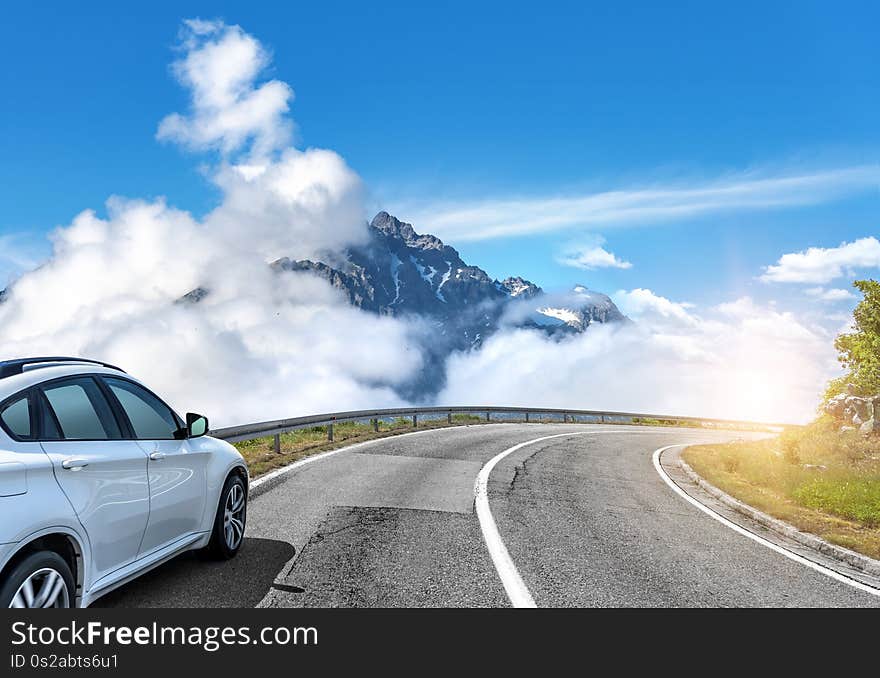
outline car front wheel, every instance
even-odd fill
[[[13,567],[0,589],[0,608],[70,608],[74,599],[74,585],[71,570],[63,558],[53,551],[39,551],[29,555]]]
[[[235,556],[241,547],[243,541],[246,523],[247,503],[247,493],[244,481],[238,474],[233,474],[227,480],[221,493],[211,539],[208,548],[212,555],[221,559],[229,559]]]

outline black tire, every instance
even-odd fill
[[[28,578],[42,570],[52,570],[62,577],[67,596],[59,594],[58,601],[60,607],[73,607],[75,603],[75,587],[72,573],[68,564],[62,557],[53,551],[46,550],[32,553],[13,566],[0,586],[0,609],[9,608],[20,588]],[[37,589],[34,594],[39,595],[41,589]]]
[[[245,482],[239,474],[233,473],[227,479],[221,492],[215,517],[211,539],[206,549],[208,555],[216,559],[225,560],[233,558],[239,552],[244,540],[244,532],[246,528],[247,506],[247,488]],[[239,492],[243,498],[243,504],[240,515],[236,514],[241,523],[241,533],[235,545],[229,545],[227,538],[226,507],[232,492]]]

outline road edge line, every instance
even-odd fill
[[[683,459],[678,458],[678,463],[686,475],[699,487],[732,510],[760,524],[768,529],[796,542],[833,560],[839,561],[841,565],[857,570],[869,577],[880,578],[880,561],[858,552],[833,544],[814,534],[803,531],[788,523],[761,511],[737,499],[704,479]]]
[[[874,596],[880,597],[880,589],[870,586],[802,556],[750,531],[725,517],[710,508],[687,493],[675,483],[662,466],[660,462],[660,457],[665,451],[678,447],[687,447],[689,443],[680,443],[658,448],[653,454],[653,464],[658,474],[671,489],[682,498],[705,514],[738,533],[792,560],[834,580],[847,585]]]

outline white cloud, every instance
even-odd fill
[[[439,237],[453,241],[478,240],[556,231],[583,226],[609,226],[653,223],[690,218],[698,215],[755,209],[780,208],[822,203],[864,190],[875,189],[880,178],[880,166],[855,166],[794,175],[755,178],[751,175],[688,186],[666,186],[624,189],[588,194],[521,197],[502,197],[484,200],[421,203],[406,205],[401,211]]]
[[[601,246],[605,240],[597,239],[597,241],[587,245],[573,246],[566,249],[557,259],[558,263],[566,266],[588,270],[604,268],[630,269],[632,266],[631,262],[621,259]]]
[[[687,302],[674,302],[647,289],[637,288],[630,291],[620,290],[614,294],[613,299],[624,314],[636,320],[644,320],[655,323],[661,320],[669,320],[691,326],[699,323],[699,319],[690,312],[694,305]]]
[[[417,374],[422,363],[417,324],[360,312],[327,283],[306,273],[274,273],[266,263],[284,255],[299,259],[342,248],[366,235],[361,181],[339,155],[327,150],[286,148],[268,158],[262,151],[276,147],[291,123],[281,117],[287,106],[275,105],[272,115],[247,118],[253,99],[263,96],[252,80],[267,63],[265,48],[240,29],[215,22],[189,22],[182,48],[186,51],[178,65],[182,81],[193,89],[193,111],[166,129],[167,136],[187,145],[250,153],[244,167],[223,163],[212,176],[222,194],[218,206],[201,220],[164,202],[110,198],[104,218],[87,209],[53,234],[53,255],[44,265],[19,277],[0,309],[0,356],[72,354],[101,359],[123,366],[167,396],[179,410],[205,411],[217,426],[318,412],[403,404],[394,389]],[[198,305],[174,303],[197,286],[211,291]],[[290,90],[281,82],[278,91]]]
[[[196,20],[184,21],[182,43],[186,54],[172,65],[179,82],[190,90],[192,111],[187,115],[172,113],[161,121],[157,135],[158,139],[174,141],[194,150],[218,149],[225,154],[236,152],[251,143],[253,156],[263,157],[286,146],[292,134],[292,123],[286,115],[294,94],[289,85],[276,79],[257,84],[257,80],[269,63],[270,55],[261,43],[237,26],[229,26],[217,21]]]
[[[614,298],[628,303],[625,311],[639,317],[637,323],[628,325],[592,325],[586,333],[556,342],[533,330],[506,331],[490,338],[481,351],[457,355],[449,361],[449,385],[439,398],[442,403],[504,402],[516,405],[601,409],[778,421],[806,421],[813,417],[826,380],[838,372],[830,335],[787,314],[743,298],[709,311],[705,318],[694,314],[691,308],[643,289],[617,293]]]
[[[246,243],[246,238],[216,236],[208,224],[160,202],[116,200],[110,202],[107,220],[87,210],[55,233],[54,254],[49,263],[23,276],[14,284],[9,300],[0,306],[0,354],[9,357],[38,354],[69,354],[98,358],[119,364],[151,384],[181,410],[206,411],[218,425],[339,409],[401,404],[392,388],[416,373],[422,361],[412,336],[417,328],[396,320],[371,315],[354,308],[324,281],[302,273],[275,274],[269,269],[261,242]],[[199,304],[174,304],[181,296],[200,285],[211,291]]]
[[[805,283],[824,284],[845,275],[853,277],[855,269],[864,268],[880,268],[880,242],[876,237],[870,236],[832,248],[811,247],[800,252],[784,254],[775,265],[768,266],[760,279],[767,282]]]
[[[821,287],[815,287],[804,290],[807,295],[822,301],[834,302],[839,301],[845,301],[855,299],[856,295],[846,289],[834,288],[828,289]]]
[[[224,166],[213,178],[223,194],[223,202],[205,218],[206,224],[214,231],[246,248],[258,243],[267,261],[284,256],[303,258],[316,258],[324,251],[340,249],[346,245],[362,241],[367,236],[363,186],[360,177],[348,167],[343,158],[333,151],[313,148],[305,151],[289,148],[282,153],[277,161],[255,166]]]

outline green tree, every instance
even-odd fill
[[[835,347],[839,353],[838,360],[848,370],[847,374],[830,382],[826,394],[826,398],[845,391],[847,384],[854,384],[857,394],[863,396],[880,394],[880,283],[874,280],[863,280],[852,283],[864,296],[853,312],[852,332],[840,334],[835,341]]]

